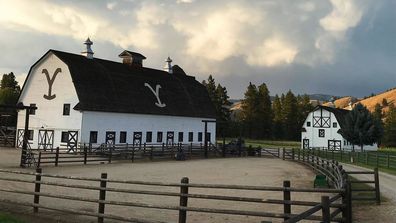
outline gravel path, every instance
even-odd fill
[[[354,216],[354,220],[357,222],[371,223],[386,222],[396,222],[396,176],[382,172],[379,172],[380,191],[382,196],[387,198],[385,201],[382,201],[381,205],[365,204],[367,205],[355,205],[353,210]],[[342,165],[346,171],[371,171],[372,169],[357,166],[343,163]],[[373,180],[373,175],[355,175],[353,176],[359,180]]]

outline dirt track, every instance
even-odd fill
[[[80,165],[66,165],[58,167],[44,166],[42,172],[65,175],[99,177],[101,172],[107,172],[110,179],[126,179],[167,182],[180,182],[181,177],[188,176],[191,183],[231,184],[269,186],[282,186],[283,180],[290,180],[292,185],[296,187],[312,187],[314,173],[304,166],[291,162],[267,158],[229,158],[225,159],[207,159],[183,161],[164,161],[156,162],[124,163]],[[283,212],[283,206],[275,205],[211,200],[189,199],[189,206],[213,208],[275,212]],[[177,212],[164,210],[136,208],[126,208],[119,206],[106,206],[106,212],[114,214],[132,217],[162,221],[177,222]],[[195,213],[189,212],[188,217],[189,222],[259,222],[263,220],[271,220],[279,223],[281,219],[268,219],[215,214]],[[112,200],[129,201],[167,205],[178,205],[178,198],[168,197],[161,197],[146,195],[124,195],[117,193],[108,193],[107,198]],[[196,189],[190,188],[190,193],[218,194],[235,196],[258,197],[265,199],[282,199],[282,192],[238,191],[224,191],[220,192],[213,189]],[[97,211],[97,204],[89,204],[72,201],[65,201],[59,202],[52,198],[41,198],[40,203],[46,205],[53,205],[58,207],[89,211]],[[60,194],[75,195],[98,199],[98,191],[88,191],[64,188],[56,188],[49,186],[43,186],[42,191]],[[13,168],[17,169],[19,152],[14,150],[1,150],[1,156],[4,161],[0,164],[0,168]],[[294,193],[292,199],[320,201],[320,194],[303,194]],[[11,189],[27,189],[32,190],[33,186],[19,183],[2,183],[0,187]],[[4,193],[0,193],[4,198],[15,199],[19,201],[32,202],[32,197]],[[61,215],[55,218],[72,222],[81,222],[81,218],[68,215]],[[292,211],[297,213],[307,208],[293,208]],[[180,188],[164,189],[170,191],[178,191]],[[91,218],[84,218],[84,222],[96,220]],[[138,186],[129,186],[135,189],[143,189]],[[59,215],[49,212],[47,214],[54,216]],[[116,183],[111,187],[120,187]],[[146,186],[144,189],[154,189]],[[64,181],[57,178],[57,182]],[[96,181],[92,185],[98,186]],[[27,210],[23,212],[31,212]]]

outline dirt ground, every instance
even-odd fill
[[[63,175],[93,177],[100,177],[100,173],[107,173],[109,179],[134,180],[176,183],[180,181],[182,177],[188,177],[191,183],[226,184],[266,186],[282,186],[283,180],[290,180],[293,187],[311,188],[313,183],[314,175],[311,169],[297,163],[276,159],[251,157],[253,158],[232,158],[206,159],[182,161],[165,161],[132,163],[128,162],[119,162],[110,164],[64,165],[58,167],[48,166],[43,166],[43,172],[47,173]],[[56,212],[41,210],[38,216],[33,217],[31,208],[14,207],[9,205],[0,205],[0,211],[16,213],[28,222],[38,223],[45,222],[96,222],[95,218],[64,214]],[[165,222],[177,222],[177,211],[106,205],[106,213],[128,217]],[[258,211],[283,213],[283,206],[279,205],[226,201],[194,199],[190,198],[188,205],[192,207],[213,208]],[[260,222],[264,221],[281,222],[281,219],[263,218],[189,212],[187,216],[188,222],[210,223],[225,222]],[[142,195],[108,192],[106,200],[138,202],[150,204],[178,206],[179,198],[173,197]],[[239,190],[198,189],[190,188],[189,193],[195,193],[225,195],[269,199],[282,199],[282,192],[243,191]],[[62,200],[41,197],[40,204],[61,208],[96,212],[98,207],[96,203],[84,203],[76,201]],[[98,191],[89,191],[81,189],[76,189],[48,186],[42,185],[42,192],[70,195],[98,199]],[[19,169],[19,151],[12,149],[0,149],[0,169]],[[33,191],[33,185],[21,183],[0,181],[0,188],[26,190]],[[292,193],[292,200],[319,201],[323,194],[305,193]],[[32,203],[33,197],[29,195],[22,195],[0,192],[0,198]],[[163,188],[133,185],[127,186],[122,188],[149,190],[155,190],[179,192],[180,188]],[[292,207],[292,213],[300,213],[308,208],[306,207]],[[42,178],[47,181],[65,182],[65,180],[58,179]],[[99,186],[97,182],[90,182],[83,185]],[[120,184],[109,183],[108,187],[120,187]],[[68,180],[67,183],[82,184],[82,181],[72,181]],[[358,222],[369,222],[360,218]]]

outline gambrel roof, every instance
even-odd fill
[[[341,128],[344,126],[345,126],[345,117],[350,111],[348,110],[337,108],[330,107],[319,105],[315,107],[313,111],[315,111],[321,108],[330,112],[334,114]]]
[[[67,65],[70,71],[72,80],[76,90],[79,102],[74,108],[75,110],[109,112],[147,114],[211,118],[215,118],[215,112],[214,107],[208,95],[206,88],[191,76],[186,75],[180,67],[177,72],[170,74],[164,71],[143,67],[131,66],[117,62],[95,58],[89,59],[84,56],[53,50],[49,50],[46,55],[51,52],[54,54]],[[155,90],[157,85],[161,86],[159,90],[159,99],[167,106],[163,107],[156,106],[157,99],[155,95],[145,84],[146,83]]]

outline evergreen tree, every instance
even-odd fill
[[[208,92],[209,96],[213,103],[214,101],[215,105],[217,100],[216,93],[216,84],[214,79],[212,75],[209,75],[208,79],[206,82],[205,79],[202,83],[206,88]]]
[[[257,110],[258,114],[257,113],[258,119],[258,129],[257,129],[260,138],[268,138],[271,136],[272,118],[273,114],[272,113],[271,101],[268,88],[267,87],[265,83],[262,83],[258,88],[258,106]]]
[[[217,133],[219,136],[223,136],[227,135],[228,130],[230,122],[230,111],[229,109],[231,105],[231,102],[229,101],[229,97],[227,93],[226,87],[222,87],[219,83],[216,88],[216,101],[217,105],[214,107],[216,107],[217,117],[217,123],[218,129]]]
[[[282,112],[282,106],[281,101],[278,95],[275,95],[275,97],[272,106],[273,116],[273,120],[272,133],[274,138],[277,139],[281,139],[283,136],[282,119],[283,121]]]
[[[380,123],[378,124],[382,127],[381,128],[379,128],[383,130],[384,126],[384,124],[382,120],[383,118],[382,106],[378,103],[375,106],[375,108],[372,114],[373,118],[375,122]],[[382,136],[379,140],[378,138],[378,145],[382,144],[381,143],[381,140]],[[383,135],[382,133],[381,135]]]
[[[392,102],[390,105],[389,103],[389,109],[387,113],[386,114],[386,118],[384,124],[384,135],[382,139],[382,141],[383,145],[387,146],[392,147],[396,146],[396,109]]]
[[[242,106],[241,104],[242,112],[242,117],[244,125],[246,128],[247,134],[249,138],[255,138],[256,136],[253,132],[256,126],[256,123],[258,111],[258,91],[257,87],[253,84],[249,82],[249,86],[248,86],[246,91],[244,94],[244,98],[242,101]]]
[[[300,129],[303,125],[308,115],[313,109],[313,107],[311,103],[310,104],[310,99],[308,95],[304,95],[300,96],[300,94],[297,98],[298,108],[298,125]]]
[[[284,100],[282,104],[282,115],[283,121],[282,121],[284,133],[284,138],[290,140],[296,140],[298,137],[300,132],[300,128],[298,125],[298,111],[297,100],[294,94],[293,94],[290,89],[284,97]]]
[[[0,86],[0,104],[16,105],[19,96],[20,90],[18,83],[15,78],[15,75],[11,72],[11,73],[2,75],[2,78]]]
[[[374,143],[378,142],[382,135],[382,129],[380,123],[376,120],[373,117],[367,109],[362,104],[358,103],[352,110],[352,111],[347,114],[345,118],[345,126],[341,130],[341,135],[346,139],[353,144],[353,151],[354,149],[354,145],[359,145],[363,151],[363,145],[371,145]]]

